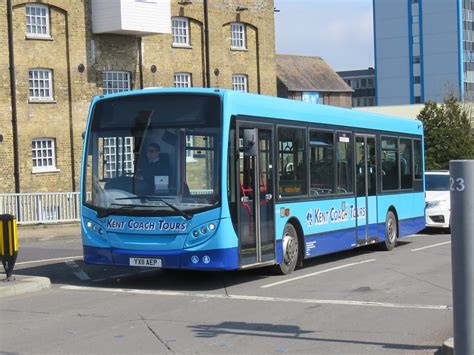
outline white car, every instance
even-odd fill
[[[426,196],[425,200],[426,224],[427,227],[450,228],[450,202],[449,179],[449,171],[445,170],[438,171],[429,171],[425,172],[425,180]]]

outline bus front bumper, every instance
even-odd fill
[[[116,265],[119,266],[131,266],[131,259],[136,258],[161,259],[161,268],[178,269],[224,270],[234,270],[239,268],[238,256],[237,248],[209,250],[182,250],[162,251],[158,252],[148,251],[128,250],[109,248],[101,248],[83,245],[84,261],[87,264]]]

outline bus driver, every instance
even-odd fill
[[[162,155],[160,158],[160,148],[159,144],[155,143],[149,143],[147,149],[147,161],[141,166],[139,178],[142,178],[147,184],[150,188],[155,187],[153,190],[156,190],[156,177],[162,178],[166,178],[166,186],[170,181],[171,168],[168,161]]]

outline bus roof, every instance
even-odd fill
[[[223,97],[226,103],[225,112],[227,116],[234,115],[241,115],[282,119],[290,121],[302,121],[339,126],[343,126],[391,132],[399,132],[418,135],[423,135],[423,126],[421,121],[417,120],[373,113],[319,104],[310,104],[295,100],[255,94],[238,92],[226,89],[208,88],[147,88],[142,90],[136,90],[96,97],[94,101],[116,97],[158,93],[180,93],[211,94]]]

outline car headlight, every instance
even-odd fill
[[[437,200],[439,201],[434,201],[426,202],[426,209],[429,209],[446,205],[447,201],[445,200]]]

